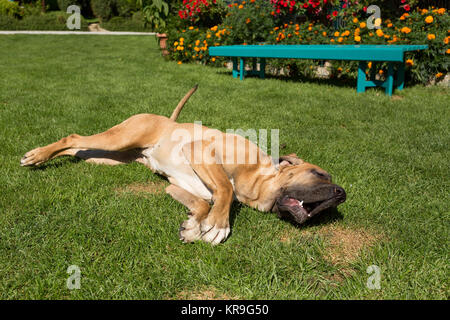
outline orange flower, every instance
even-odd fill
[[[251,21],[251,19],[249,18],[246,19],[246,24],[250,23]]]
[[[177,64],[180,65],[182,64],[182,61],[178,61]]]
[[[327,36],[327,33],[325,31],[321,34],[325,37]]]
[[[450,37],[446,37],[446,39],[445,37],[443,42],[446,44],[448,44],[450,39]]]
[[[241,5],[238,6],[239,9],[242,9],[243,7],[242,3]]]
[[[369,69],[372,68],[372,62],[370,62],[369,61],[368,66]]]
[[[359,36],[355,36],[354,39],[356,42],[360,42],[361,41],[361,37]]]
[[[430,15],[426,17],[425,20],[426,23],[431,24],[434,20],[433,16]]]
[[[446,52],[446,54],[450,54],[450,49],[447,49]]]
[[[382,37],[384,34],[382,30],[381,29],[377,29],[376,32],[376,33],[378,37]]]
[[[343,40],[343,37],[339,37],[338,40],[339,43],[343,42],[344,38]]]
[[[411,32],[411,29],[407,27],[403,27],[400,31],[403,33],[407,34]]]
[[[445,8],[441,8],[437,10],[437,13],[441,15],[443,15],[446,11],[446,9]]]
[[[381,75],[385,72],[383,70],[379,70],[378,74],[379,73]]]
[[[443,76],[443,73],[440,72],[436,74],[436,78],[439,78]]]
[[[414,61],[411,59],[407,59],[406,61],[406,65],[409,66],[413,66],[414,65]]]
[[[353,17],[353,23],[357,23],[358,21],[359,20],[355,17],[354,19]]]
[[[421,14],[423,15],[429,12],[428,11],[427,9],[426,9],[422,9]]]
[[[366,27],[366,23],[365,22],[361,22],[360,24],[360,28],[362,29]]]
[[[393,25],[392,23],[388,23],[387,26],[388,27],[390,28],[394,26]]]
[[[427,37],[428,40],[433,40],[437,37],[433,34],[428,34]]]

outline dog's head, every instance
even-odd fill
[[[294,153],[280,158],[278,166],[279,172],[280,189],[274,204],[272,211],[276,212],[280,218],[285,218],[293,220],[297,223],[301,224],[326,209],[331,207],[335,207],[346,201],[346,194],[344,188],[332,183],[331,175],[324,170],[317,166],[299,159]]]

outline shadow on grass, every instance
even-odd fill
[[[266,74],[264,79],[270,79],[279,80],[284,82],[307,83],[339,87],[352,88],[356,88],[356,79],[348,77],[332,78],[316,78],[300,76],[300,75],[296,76],[292,76],[271,74]],[[232,72],[228,70],[219,70],[216,74],[222,75],[226,75],[232,77]],[[254,75],[249,75],[244,78],[258,78],[258,76]],[[239,80],[238,78],[234,80]]]
[[[78,158],[68,156],[65,158],[50,160],[50,161],[36,167],[32,167],[29,169],[36,171],[40,171],[50,169],[54,169],[62,167],[72,163],[77,163],[83,160]]]
[[[286,221],[299,228],[305,229],[310,228],[315,226],[331,224],[335,222],[343,219],[343,215],[339,212],[337,208],[329,208],[318,214],[309,220],[302,224],[299,224],[293,220],[292,220],[288,218],[280,218],[284,221]]]

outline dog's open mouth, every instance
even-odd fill
[[[279,199],[277,203],[278,212],[282,216],[286,216],[282,213],[290,213],[290,215],[296,222],[300,224],[311,218],[320,212],[328,208],[337,206],[339,204],[345,201],[345,197],[341,197],[337,196],[327,199],[312,202],[308,202],[291,197],[286,195]]]

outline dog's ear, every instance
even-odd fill
[[[304,163],[304,161],[302,159],[298,158],[296,154],[294,153],[291,154],[279,157],[279,167],[283,167],[291,165],[299,165]]]

